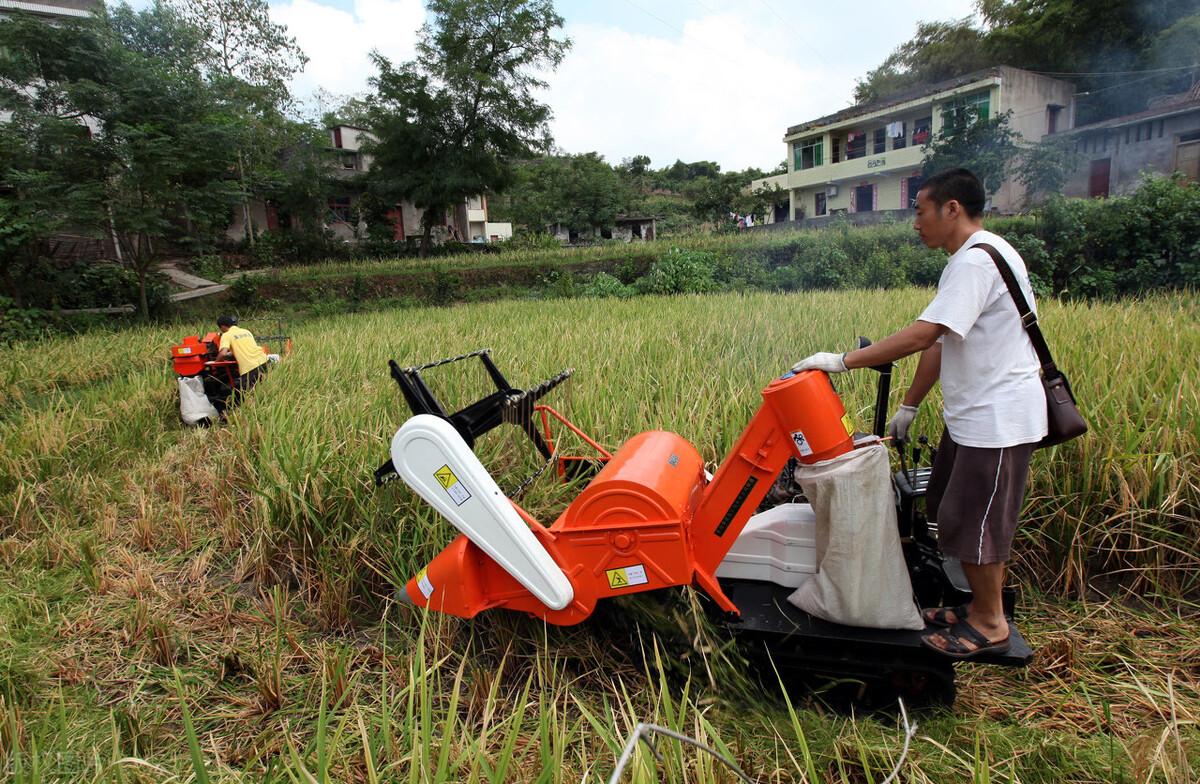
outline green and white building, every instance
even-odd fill
[[[1071,83],[1007,66],[998,66],[888,96],[788,128],[783,139],[787,147],[788,172],[753,182],[752,188],[775,185],[788,193],[787,210],[782,204],[766,217],[768,223],[841,214],[910,209],[921,180],[922,146],[958,114],[968,112],[985,119],[1011,110],[1010,127],[1029,143],[1073,127],[1075,87]],[[1021,186],[1010,178],[991,199],[991,209],[1011,213],[1022,206],[1025,194]]]

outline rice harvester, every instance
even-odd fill
[[[395,432],[390,459],[375,474],[378,485],[398,476],[461,533],[398,591],[401,601],[464,618],[499,609],[523,612],[552,624],[571,625],[587,620],[602,599],[678,586],[696,586],[712,600],[716,614],[750,654],[767,656],[785,677],[834,676],[937,702],[954,701],[953,662],[920,645],[921,629],[884,629],[850,625],[815,616],[791,604],[787,598],[818,570],[820,555],[812,505],[800,498],[768,510],[759,505],[792,465],[815,466],[868,446],[883,450],[887,504],[894,504],[900,555],[916,607],[957,606],[971,597],[960,568],[938,552],[936,526],[925,518],[922,504],[930,468],[918,467],[920,446],[912,449],[913,468],[900,445],[901,469],[893,474],[880,441],[885,426],[892,365],[880,366],[872,436],[856,432],[829,377],[821,371],[783,374],[761,390],[761,405],[714,474],[709,474],[697,449],[680,435],[663,431],[643,431],[611,454],[558,411],[537,401],[573,373],[570,369],[527,390],[511,387],[486,349],[417,367],[389,366],[413,415]],[[542,525],[503,492],[472,450],[479,436],[506,422],[522,429],[562,480],[592,478],[551,525]],[[475,357],[481,360],[496,390],[453,414],[445,409],[421,376],[429,369]],[[1012,623],[1009,651],[979,656],[972,661],[1011,666],[1025,666],[1033,653]],[[583,455],[560,454],[555,431],[573,433],[591,452]],[[1006,615],[1012,615],[1016,596],[1005,588]]]
[[[190,335],[171,348],[172,368],[176,375],[180,393],[180,418],[186,425],[205,426],[211,423],[218,415],[212,401],[229,399],[238,376],[238,362],[233,358],[217,358],[222,334],[214,330],[202,336]],[[272,356],[268,343],[275,342],[281,344],[283,357],[291,353],[292,339],[283,334],[256,337],[264,353]]]

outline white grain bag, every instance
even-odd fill
[[[788,597],[791,603],[814,616],[845,625],[874,628],[919,630],[925,627],[915,602],[900,543],[891,471],[886,446],[877,443],[813,465],[798,464],[794,473],[816,515],[817,572]]]
[[[184,424],[192,426],[199,424],[205,419],[214,420],[218,417],[218,413],[204,392],[203,383],[199,377],[178,378],[180,399],[180,415]]]

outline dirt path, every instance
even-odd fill
[[[189,300],[217,293],[228,289],[227,285],[202,278],[179,269],[180,259],[169,259],[159,263],[159,269],[170,281],[172,286],[183,290],[175,291],[169,295],[170,301],[175,302]]]

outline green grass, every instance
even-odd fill
[[[605,779],[636,722],[660,723],[725,749],[759,781],[881,782],[898,759],[902,737],[893,717],[831,715],[810,695],[789,706],[777,691],[755,685],[738,656],[697,619],[686,596],[630,603],[580,628],[556,629],[499,613],[464,622],[392,607],[391,593],[450,539],[451,529],[399,484],[376,491],[369,480],[407,410],[385,367],[388,358],[411,364],[489,345],[513,384],[528,384],[573,366],[577,376],[550,400],[610,448],[644,428],[674,429],[714,463],[730,448],[767,380],[808,352],[850,347],[856,334],[879,337],[910,321],[929,298],[928,290],[521,302],[345,315],[303,323],[294,354],[268,376],[226,427],[197,432],[180,429],[166,348],[182,334],[158,327],[6,349],[0,363],[0,769],[18,781],[161,781],[173,777],[227,781],[572,781]],[[1040,654],[1026,672],[965,666],[955,711],[924,714],[903,771],[907,781],[1192,782],[1200,770],[1200,644],[1194,604],[1200,512],[1200,388],[1190,365],[1200,349],[1200,297],[1181,294],[1106,305],[1042,303],[1043,326],[1093,428],[1088,438],[1037,454],[1015,572],[1028,597],[1022,627]],[[640,750],[626,781],[721,781],[718,763],[661,740],[662,766]],[[536,464],[519,438],[497,432],[480,441],[480,456],[509,488]],[[860,428],[869,424],[874,378],[863,371],[836,380]],[[521,502],[537,517],[549,522],[570,498],[570,490],[540,481]],[[464,402],[487,386],[483,374],[430,373],[445,401]],[[922,410],[915,429],[937,437],[936,399]],[[915,365],[908,359],[898,373],[901,388]]]

